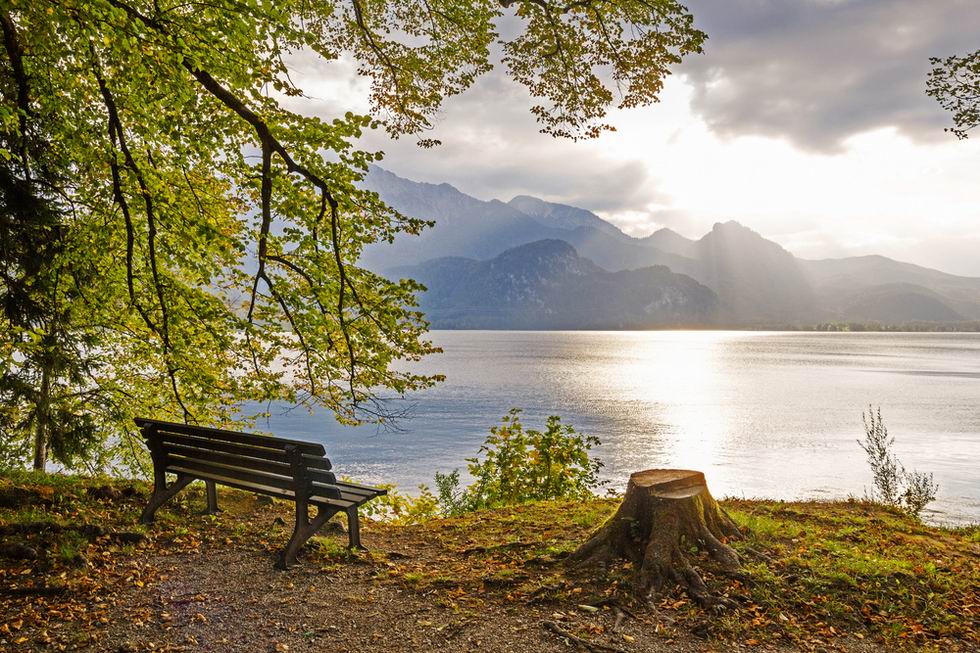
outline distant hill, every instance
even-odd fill
[[[717,319],[718,299],[712,291],[689,277],[677,274],[662,266],[610,273],[579,256],[572,246],[561,240],[545,239],[510,249],[487,261],[456,257],[447,257],[392,271],[398,276],[416,278],[430,289],[421,296],[421,306],[434,328],[531,329],[635,329],[712,324]]]
[[[425,184],[406,179],[373,166],[364,185],[380,194],[385,201],[406,215],[435,220],[436,225],[419,237],[399,236],[393,244],[376,244],[366,248],[360,264],[383,274],[430,279],[424,306],[441,316],[434,324],[496,323],[501,328],[559,328],[526,326],[534,321],[522,313],[530,304],[503,309],[500,294],[488,286],[472,297],[466,295],[472,287],[451,278],[469,269],[468,283],[513,283],[500,266],[520,266],[513,252],[539,255],[540,249],[523,250],[519,246],[544,241],[562,241],[575,255],[574,262],[565,250],[565,262],[582,271],[589,267],[589,293],[599,288],[592,280],[602,278],[605,291],[617,297],[603,305],[602,324],[661,325],[629,304],[628,297],[612,290],[610,279],[636,290],[645,283],[673,285],[682,274],[713,292],[712,309],[668,318],[683,321],[700,315],[701,324],[752,327],[802,326],[824,322],[876,321],[886,325],[912,321],[946,323],[980,319],[980,279],[960,277],[878,256],[817,260],[800,260],[774,242],[736,222],[719,223],[697,241],[664,228],[644,238],[633,238],[590,211],[523,195],[506,202],[478,200],[447,184]],[[549,305],[549,324],[577,316],[560,328],[600,328],[590,315],[599,311],[598,297],[583,293],[575,309]],[[573,301],[572,295],[548,294],[549,301]],[[644,272],[641,276],[603,277],[628,271]],[[493,274],[478,264],[496,262]],[[637,305],[648,297],[637,296]]]
[[[953,275],[875,255],[835,259],[813,260],[801,260],[802,269],[819,295],[820,302],[839,319],[850,319],[862,296],[896,292],[899,286],[904,293],[916,293],[930,296],[939,310],[934,313],[925,312],[929,317],[920,319],[927,321],[956,321],[952,315],[969,320],[980,320],[980,279]],[[897,313],[887,313],[884,322],[902,322]]]
[[[367,248],[360,262],[368,268],[382,272],[392,267],[415,264],[429,259],[447,256],[460,256],[479,259],[491,258],[514,246],[542,239],[560,239],[574,246],[580,254],[608,270],[621,270],[655,265],[684,266],[683,258],[661,251],[639,239],[632,238],[591,212],[524,196],[515,197],[510,203],[477,200],[447,184],[432,184],[410,181],[377,167],[372,167],[363,185],[379,194],[390,205],[406,215],[436,220],[435,227],[425,230],[421,236],[400,236],[393,245],[377,244]]]

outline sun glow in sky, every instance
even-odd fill
[[[448,100],[433,136],[444,144],[432,150],[420,149],[410,137],[393,142],[380,132],[365,137],[363,147],[387,153],[383,165],[403,177],[435,183],[447,182],[478,198],[507,200],[520,193],[591,209],[630,233],[641,237],[663,226],[697,239],[719,221],[738,220],[806,259],[878,253],[959,274],[980,277],[980,135],[962,142],[942,130],[952,121],[924,91],[930,56],[970,52],[980,47],[980,2],[955,0],[923,4],[920,0],[732,0],[724,3],[696,0],[689,3],[697,24],[710,35],[704,54],[686,60],[666,82],[660,104],[610,114],[617,131],[590,142],[571,143],[538,134],[527,92],[496,69],[462,95]],[[367,87],[348,62],[325,63],[308,56],[294,59],[295,78],[311,97],[293,101],[297,109],[331,117],[348,110],[367,111]]]

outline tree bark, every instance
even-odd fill
[[[50,375],[48,363],[46,361],[43,366],[40,393],[36,408],[36,419],[34,441],[34,452],[33,469],[37,471],[44,471],[46,466],[48,441],[50,402]]]
[[[739,556],[726,542],[742,537],[736,525],[711,496],[702,473],[697,471],[669,469],[651,469],[632,474],[623,501],[618,510],[595,534],[569,557],[569,564],[579,570],[609,566],[614,560],[625,559],[633,563],[633,590],[644,598],[661,592],[673,584],[680,585],[693,600],[706,607],[727,606],[729,600],[711,593],[692,563],[692,551],[706,553],[723,573],[735,574],[740,566]]]

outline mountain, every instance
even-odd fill
[[[563,229],[572,230],[580,228],[588,228],[609,234],[618,240],[625,240],[629,238],[616,227],[600,218],[592,212],[579,208],[566,205],[548,202],[531,196],[522,195],[512,198],[507,204],[524,214],[537,219],[544,225]]]
[[[419,236],[400,235],[392,245],[377,244],[367,248],[360,262],[371,269],[383,272],[388,268],[418,263],[425,260],[449,255],[478,258],[489,258],[511,247],[539,239],[560,236],[563,231],[550,229],[531,217],[499,201],[484,202],[463,193],[448,184],[432,184],[409,181],[377,167],[372,167],[364,183],[365,187],[376,192],[391,206],[405,215],[435,220],[437,225],[426,230]]]
[[[661,228],[648,236],[639,240],[640,242],[667,253],[689,257],[693,254],[696,241],[687,238],[668,228]]]
[[[916,318],[923,321],[956,321],[951,315],[958,315],[959,319],[980,320],[980,279],[953,275],[916,265],[897,261],[881,256],[873,255],[837,259],[799,260],[804,272],[820,296],[819,301],[839,319],[854,314],[854,309],[865,297],[886,292],[893,294],[900,292],[929,297],[943,308],[928,318]],[[884,322],[900,322],[898,313],[890,312]]]
[[[398,276],[415,278],[429,288],[420,296],[420,304],[434,328],[533,329],[645,329],[672,326],[689,326],[715,323],[718,299],[712,291],[687,276],[676,274],[662,266],[610,273],[580,256],[572,246],[561,240],[545,239],[512,248],[487,261],[456,257],[447,257],[392,271]]]
[[[631,237],[590,211],[521,194],[507,202],[478,200],[447,184],[427,184],[409,180],[373,166],[363,184],[405,215],[436,220],[435,226],[418,237],[400,235],[393,244],[381,243],[366,248],[360,263],[376,272],[392,275],[410,267],[431,275],[451,262],[434,260],[449,257],[468,259],[459,269],[489,261],[517,247],[539,241],[562,241],[572,247],[579,259],[585,259],[607,274],[665,266],[676,275],[685,275],[714,292],[713,324],[742,327],[780,327],[810,325],[821,322],[853,322],[876,321],[886,324],[980,320],[980,279],[960,277],[879,256],[816,260],[799,259],[774,242],[736,222],[719,223],[698,240],[689,239],[669,229],[661,229],[644,238]],[[441,296],[447,277],[438,275],[429,296]],[[448,299],[439,305],[441,312],[449,309]]]
[[[684,268],[684,258],[657,249],[629,236],[591,212],[524,196],[515,197],[510,203],[479,200],[463,193],[448,184],[432,184],[410,181],[373,165],[364,182],[364,187],[377,193],[391,206],[405,215],[435,220],[436,225],[417,237],[401,235],[391,244],[383,243],[369,246],[362,255],[361,264],[378,272],[443,256],[459,256],[480,259],[491,258],[517,245],[544,239],[561,239],[574,246],[580,254],[607,270],[619,270],[658,265]]]
[[[820,321],[823,315],[810,280],[795,257],[780,246],[736,222],[716,223],[712,230],[694,244],[692,254],[696,267],[686,272],[716,292],[724,303],[723,322],[735,324],[797,324]]]
[[[965,320],[964,316],[951,308],[942,296],[925,288],[911,284],[885,284],[869,287],[855,293],[847,305],[843,307],[842,313],[857,321],[873,321],[885,323],[936,322],[955,322]]]

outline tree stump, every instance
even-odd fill
[[[740,565],[737,553],[726,544],[726,540],[742,538],[738,528],[712,497],[701,472],[688,470],[654,469],[632,473],[625,497],[617,512],[586,542],[569,557],[569,563],[576,568],[605,567],[615,560],[624,558],[632,562],[634,571],[633,586],[637,594],[646,597],[660,592],[671,583],[677,583],[698,603],[706,607],[727,606],[730,602],[711,593],[690,560],[692,548],[707,553],[723,572],[735,574]]]

